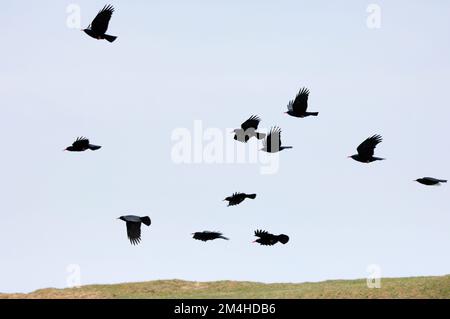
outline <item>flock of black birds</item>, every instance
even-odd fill
[[[252,138],[263,140],[263,148],[260,150],[270,153],[276,153],[286,149],[291,149],[293,146],[282,146],[281,139],[281,129],[278,127],[271,127],[269,134],[257,132],[260,121],[259,116],[253,115],[242,123],[240,128],[234,130],[234,140],[241,142],[246,143]],[[111,5],[106,5],[97,15],[91,23],[88,28],[82,30],[91,37],[100,40],[104,39],[110,42],[115,41],[117,37],[106,34],[114,9]],[[374,156],[375,149],[378,144],[382,142],[382,137],[376,134],[363,141],[357,148],[357,153],[348,157],[356,161],[363,163],[385,160],[384,158]],[[286,114],[298,118],[303,118],[311,116],[318,116],[319,112],[308,112],[308,100],[310,92],[308,88],[302,88],[293,100],[288,103]],[[152,225],[149,216],[140,217],[132,215],[128,215],[117,218],[126,222],[127,234],[131,244],[135,245],[141,242],[141,224],[148,226]],[[289,241],[289,237],[285,234],[275,235],[263,230],[255,230],[254,235],[259,238],[253,241],[265,246],[271,246],[280,243],[285,244]],[[100,149],[101,146],[90,144],[90,140],[84,137],[79,137],[64,151],[77,152],[82,152],[88,150],[94,151]],[[207,241],[218,239],[229,240],[221,232],[204,231],[192,233],[194,240]],[[246,199],[255,199],[257,194],[235,193],[230,196],[225,198],[224,201],[228,201],[228,206],[233,206],[241,204]],[[448,181],[431,177],[424,177],[414,180],[417,182],[427,186],[439,185]]]

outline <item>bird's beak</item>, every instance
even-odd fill
[[[252,243],[256,243],[256,239],[255,241],[250,242]]]

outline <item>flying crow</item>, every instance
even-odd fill
[[[289,237],[285,234],[275,235],[272,234],[262,230],[256,230],[254,234],[255,234],[256,237],[260,237],[258,239],[254,241],[255,244],[255,242],[265,246],[270,246],[274,245],[279,242],[283,244],[285,244],[289,241]]]
[[[288,110],[289,111],[285,112],[287,114],[291,116],[296,117],[302,118],[310,116],[316,116],[320,113],[316,112],[307,112],[308,104],[308,99],[310,91],[306,88],[305,87],[301,89],[300,90],[295,99],[296,100],[291,100],[287,106]]]
[[[67,151],[76,152],[80,152],[88,150],[88,149],[93,151],[97,150],[101,148],[101,146],[90,144],[89,139],[88,139],[84,137],[78,137],[75,142],[73,142],[72,146],[70,146],[63,150]]]
[[[265,146],[260,150],[270,153],[275,153],[281,151],[285,149],[290,149],[293,147],[291,146],[282,146],[281,139],[281,129],[277,127],[273,127],[263,142],[263,146]]]
[[[105,5],[104,7],[97,15],[88,27],[88,28],[82,30],[91,37],[100,40],[105,39],[109,42],[115,41],[117,37],[115,36],[107,35],[106,32],[107,31],[109,22],[114,11],[113,6],[109,5]]]
[[[236,129],[233,131],[235,134],[234,139],[238,141],[246,143],[250,138],[255,137],[258,139],[263,139],[266,135],[267,134],[255,132],[256,131],[261,120],[258,116],[252,115],[251,117],[241,124],[241,128],[240,129]]]
[[[237,192],[233,194],[230,196],[224,199],[224,201],[229,201],[228,206],[232,206],[237,205],[244,201],[247,198],[251,199],[255,199],[256,198],[256,194],[252,194],[238,193]]]
[[[382,142],[382,137],[379,135],[372,135],[374,136],[368,138],[358,146],[357,151],[359,153],[348,157],[363,163],[368,163],[380,160],[384,160],[384,158],[374,157],[374,150],[378,143]]]
[[[229,240],[229,238],[223,236],[223,234],[219,232],[204,231],[202,232],[196,232],[192,234],[194,239],[198,240],[205,241],[205,242],[211,240],[220,239]]]
[[[433,185],[441,185],[441,183],[447,183],[447,180],[438,179],[430,177],[422,177],[424,178],[420,178],[416,180],[414,180],[421,184],[430,186]]]
[[[151,222],[150,218],[148,216],[142,217],[132,215],[128,215],[126,216],[122,216],[118,218],[126,222],[127,232],[128,237],[132,245],[135,245],[140,243],[141,239],[141,223],[145,224],[146,226],[150,226]]]

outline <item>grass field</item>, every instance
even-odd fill
[[[189,299],[202,298],[446,298],[450,298],[450,275],[430,277],[393,278],[381,279],[381,289],[368,289],[365,280],[336,280],[314,283],[304,283],[296,284],[288,283],[266,284],[251,282],[221,281],[213,282],[192,282],[177,280],[168,280],[137,283],[129,283],[109,285],[90,285],[79,288],[57,289],[42,289],[29,294],[0,294],[0,298],[130,298],[185,298]]]

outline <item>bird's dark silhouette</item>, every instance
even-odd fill
[[[202,241],[208,241],[212,240],[219,239],[229,240],[229,238],[225,237],[222,233],[218,232],[206,231],[202,231],[204,232],[198,232],[192,233],[194,239]]]
[[[114,11],[113,6],[109,5],[105,5],[103,9],[99,11],[99,12],[91,23],[87,28],[82,30],[91,37],[99,40],[104,39],[110,42],[116,41],[114,40],[118,37],[106,34],[108,28],[109,22]]]
[[[417,179],[415,181],[421,184],[429,186],[440,185],[442,184],[440,183],[447,183],[447,180],[432,178],[434,177],[425,177]]]
[[[256,194],[249,194],[241,193],[235,192],[237,193],[233,193],[232,196],[227,197],[223,200],[226,201],[228,201],[228,206],[234,206],[239,204],[245,200],[247,198],[251,199],[255,199],[256,198]]]
[[[76,152],[80,152],[88,150],[92,150],[93,151],[97,150],[101,148],[101,146],[90,144],[89,139],[88,139],[84,137],[78,137],[74,143],[73,141],[73,144],[65,149],[63,150],[67,151]]]
[[[288,110],[289,111],[285,112],[287,114],[294,117],[302,118],[310,116],[316,116],[320,113],[316,112],[309,112],[307,111],[308,105],[308,98],[310,93],[309,89],[305,88],[300,89],[300,90],[295,99],[290,101],[287,106]]]
[[[289,237],[287,235],[283,234],[278,235],[274,235],[266,231],[260,230],[256,230],[254,233],[255,236],[260,238],[254,241],[254,243],[258,243],[265,246],[270,246],[274,245],[279,242],[283,244],[285,244],[289,241]]]
[[[370,163],[375,161],[384,160],[386,159],[378,157],[372,156],[374,155],[374,151],[377,145],[381,142],[382,142],[382,137],[379,135],[373,135],[360,144],[357,149],[358,154],[352,155],[348,157],[351,158],[355,160],[356,161],[364,163]]]
[[[258,139],[262,139],[267,135],[263,133],[260,133],[256,131],[260,122],[261,121],[259,117],[255,115],[252,115],[251,117],[241,124],[241,128],[237,129],[236,128],[233,132],[235,133],[234,139],[238,141],[246,143],[250,138],[255,137]]]
[[[283,150],[292,148],[292,146],[282,146],[281,137],[281,129],[277,127],[273,127],[270,132],[267,136],[263,141],[263,148],[260,150],[270,153],[276,153]]]
[[[135,245],[140,243],[141,239],[141,223],[145,224],[146,226],[150,226],[151,222],[150,218],[148,216],[142,217],[131,215],[128,215],[124,216],[120,216],[118,219],[122,220],[126,222],[127,231],[127,235],[132,245]]]

